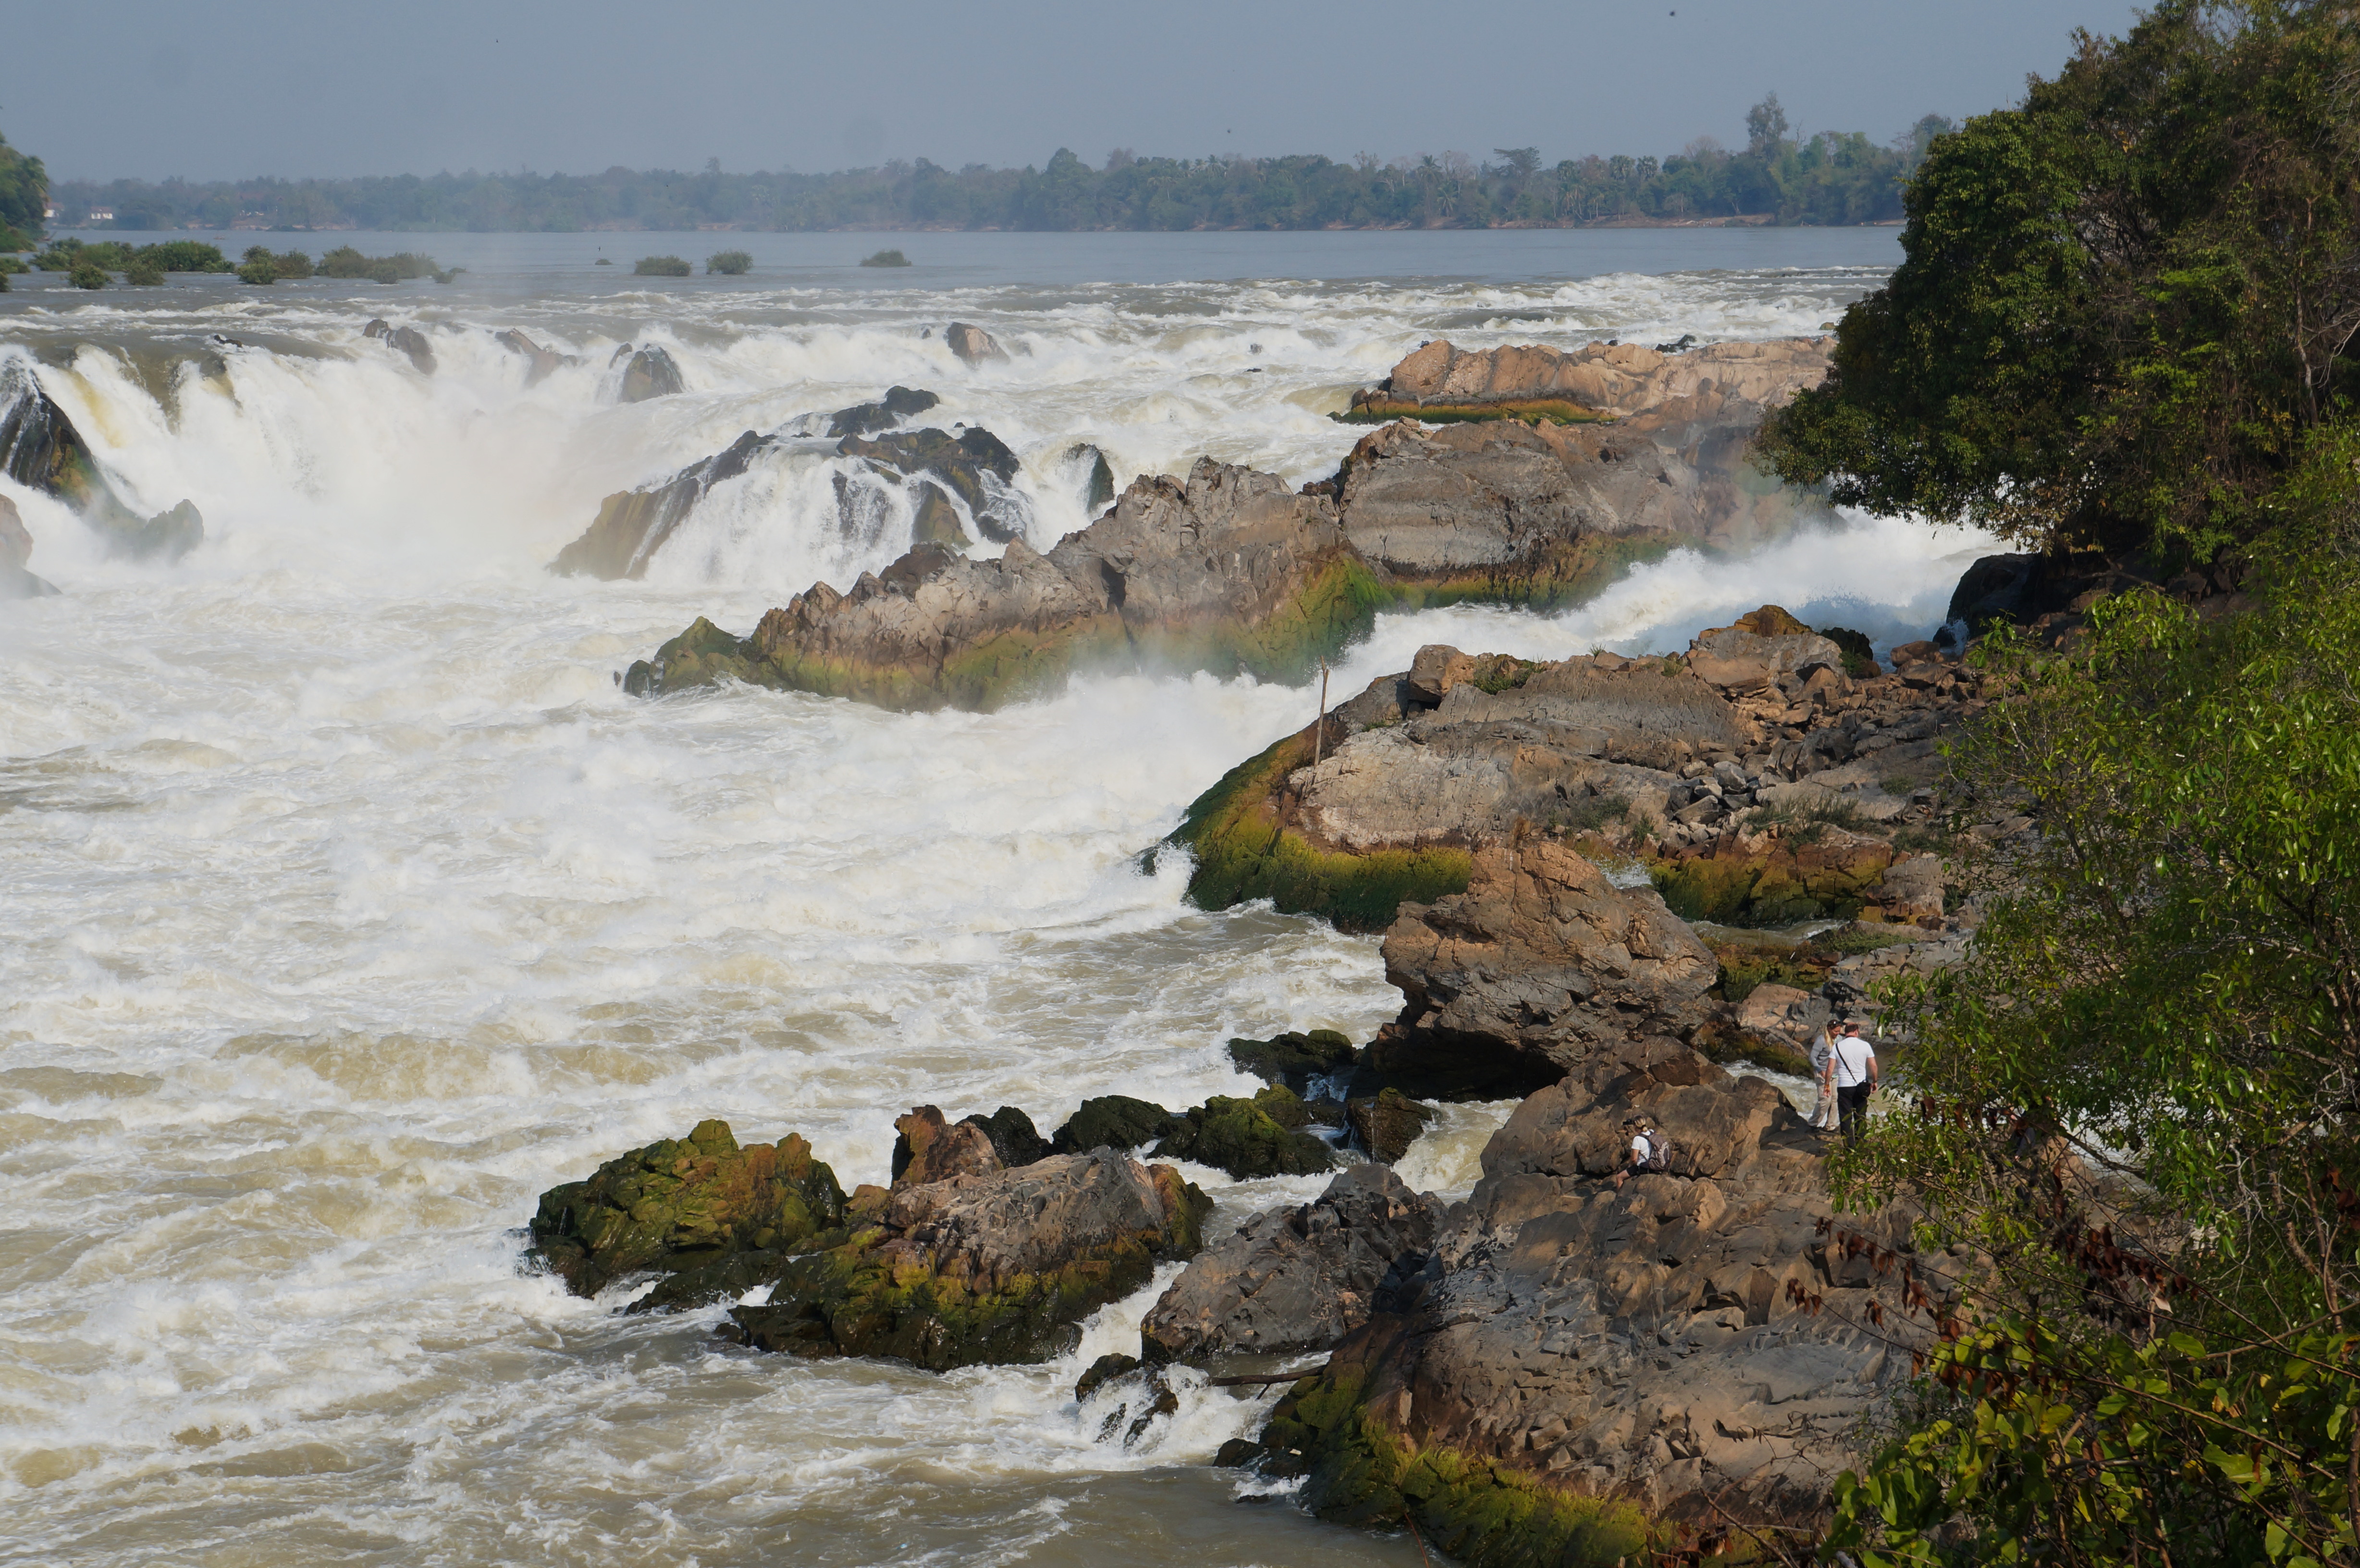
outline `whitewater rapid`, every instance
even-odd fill
[[[929,422],[982,422],[1020,454],[1040,545],[1085,520],[1058,461],[1074,441],[1098,443],[1124,481],[1211,455],[1306,479],[1328,471],[1358,433],[1325,416],[1423,338],[1574,343],[1613,333],[1773,336],[1817,327],[1874,276],[1838,269],[1546,281],[1039,285],[1022,291],[757,289],[706,296],[418,297],[442,369],[430,381],[360,337],[374,303],[325,293],[53,302],[0,322],[143,512],[195,498],[208,541],[172,567],[115,561],[54,502],[6,483],[61,597],[0,606],[0,1563],[1414,1563],[1413,1545],[1326,1528],[1201,1465],[1268,1403],[1197,1388],[1134,1449],[1098,1439],[1104,1410],[1071,1401],[1079,1367],[1134,1339],[1149,1295],[1110,1307],[1059,1364],[934,1375],[722,1352],[707,1337],[718,1312],[628,1321],[520,1269],[519,1231],[541,1190],[715,1115],[750,1141],[802,1131],[846,1183],[884,1180],[898,1111],[1022,1105],[1046,1131],[1087,1095],[1119,1091],[1176,1105],[1252,1088],[1226,1061],[1228,1036],[1328,1027],[1363,1040],[1398,1007],[1369,940],[1262,909],[1192,910],[1174,856],[1143,876],[1137,857],[1222,770],[1310,718],[1315,691],[1207,678],[1100,678],[1001,713],[913,715],[741,687],[649,703],[625,698],[613,674],[701,613],[740,631],[789,592],[890,560],[841,539],[810,463],[748,474],[641,583],[555,580],[541,569],[608,494],[802,413],[865,400],[896,381],[944,395]],[[1766,600],[1892,641],[1929,632],[1976,538],[1858,518],[1735,561],[1677,552],[1557,618],[1470,608],[1385,618],[1337,671],[1347,694],[1433,641],[1526,655],[1665,649]],[[1402,1167],[1423,1188],[1464,1192],[1500,1107],[1456,1107]],[[666,345],[691,391],[628,408],[602,401],[606,358],[621,341]],[[530,388],[491,331],[515,324],[586,362]],[[1230,1219],[1319,1189],[1311,1178],[1241,1183],[1191,1167]],[[949,318],[980,322],[1015,352],[970,372],[941,347]],[[219,334],[272,345],[221,349],[224,376],[158,368]]]

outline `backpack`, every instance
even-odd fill
[[[1650,1126],[1641,1133],[1648,1143],[1649,1151],[1645,1163],[1637,1169],[1652,1173],[1670,1173],[1670,1164],[1675,1153],[1674,1142],[1658,1128]]]

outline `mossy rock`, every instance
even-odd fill
[[[1186,1159],[1217,1168],[1240,1180],[1279,1175],[1308,1175],[1328,1171],[1335,1163],[1334,1151],[1322,1139],[1300,1130],[1313,1120],[1300,1098],[1284,1086],[1273,1086],[1251,1099],[1215,1096],[1185,1114],[1181,1122],[1153,1151],[1153,1157]]]
[[[1040,1135],[1028,1115],[1019,1107],[1002,1105],[990,1116],[972,1115],[961,1119],[961,1124],[982,1128],[1003,1167],[1012,1169],[1036,1162],[1054,1152],[1052,1142]]]
[[[1471,855],[1453,846],[1360,854],[1318,849],[1278,822],[1272,803],[1285,775],[1312,760],[1313,740],[1307,733],[1287,737],[1232,769],[1193,803],[1168,841],[1192,850],[1196,864],[1187,889],[1188,899],[1201,909],[1218,909],[1265,898],[1282,913],[1317,913],[1347,931],[1380,931],[1391,925],[1404,902],[1427,903],[1467,889],[1471,874]]]
[[[994,1276],[972,1272],[963,1258],[945,1267],[933,1247],[896,1235],[889,1220],[862,1226],[839,1246],[786,1259],[766,1304],[734,1308],[730,1314],[738,1341],[761,1349],[811,1357],[858,1356],[899,1359],[934,1371],[973,1365],[1040,1363],[1071,1351],[1079,1342],[1081,1319],[1147,1284],[1163,1259],[1195,1256],[1212,1202],[1167,1166],[1149,1168],[1164,1213],[1160,1225],[1074,1251],[1057,1266]]]
[[[1059,1153],[1077,1153],[1098,1148],[1134,1149],[1169,1135],[1178,1124],[1178,1117],[1159,1105],[1129,1096],[1111,1094],[1087,1099],[1053,1137],[1053,1149]]]
[[[1432,1106],[1413,1099],[1390,1086],[1382,1088],[1375,1097],[1347,1101],[1347,1121],[1354,1138],[1374,1160],[1390,1165],[1400,1159],[1438,1113]]]
[[[749,1289],[784,1255],[817,1243],[846,1222],[846,1198],[830,1167],[814,1158],[805,1139],[792,1133],[775,1145],[739,1146],[725,1121],[702,1121],[685,1138],[661,1140],[606,1162],[587,1179],[545,1192],[530,1226],[532,1256],[559,1276],[574,1294],[592,1297],[611,1282],[653,1270],[676,1276],[661,1305],[683,1305],[735,1289]]]
[[[1305,1476],[1301,1502],[1323,1520],[1365,1529],[1393,1530],[1404,1518],[1415,1519],[1426,1543],[1474,1568],[1593,1568],[1649,1560],[1653,1550],[1670,1544],[1670,1531],[1653,1523],[1631,1503],[1558,1490],[1530,1473],[1440,1443],[1420,1443],[1389,1428],[1364,1407],[1365,1371],[1341,1356],[1329,1367],[1295,1386],[1274,1410],[1260,1442],[1265,1474]]]
[[[1233,1037],[1228,1043],[1229,1055],[1239,1071],[1260,1077],[1267,1083],[1282,1084],[1298,1094],[1307,1094],[1310,1079],[1338,1073],[1352,1065],[1356,1051],[1348,1038],[1338,1031],[1321,1029],[1306,1033],[1291,1031],[1262,1040]]]

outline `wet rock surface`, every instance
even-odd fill
[[[1275,1354],[1328,1349],[1367,1321],[1377,1287],[1404,1257],[1422,1266],[1444,1212],[1440,1203],[1411,1190],[1385,1166],[1365,1163],[1348,1167],[1311,1203],[1263,1211],[1226,1238],[1211,1241],[1164,1292],[1142,1323],[1142,1353],[1153,1361],[1190,1360],[1228,1353]]]
[[[585,575],[608,580],[643,578],[655,554],[716,485],[742,474],[773,441],[748,430],[724,451],[680,471],[657,485],[607,495],[596,517],[581,537],[567,545],[549,565],[558,575]]]
[[[1104,1095],[1085,1100],[1071,1117],[1059,1127],[1053,1138],[1054,1150],[1059,1154],[1076,1153],[1102,1148],[1128,1149],[1142,1147],[1171,1134],[1179,1120],[1163,1106],[1130,1096]]]
[[[954,354],[964,363],[971,366],[995,360],[1003,360],[1008,357],[1005,350],[986,332],[970,324],[954,321],[945,331],[945,342]]]
[[[1185,1159],[1213,1166],[1240,1180],[1277,1175],[1307,1175],[1328,1171],[1335,1162],[1335,1152],[1322,1138],[1303,1130],[1313,1119],[1301,1098],[1284,1086],[1273,1086],[1250,1099],[1216,1096],[1181,1115],[1153,1152],[1156,1158]]]
[[[627,344],[619,353],[628,353],[617,394],[619,402],[629,404],[684,392],[685,384],[675,360],[661,346],[650,345],[632,352]]]
[[[1158,1261],[1194,1256],[1210,1202],[1171,1170],[1105,1151],[1053,1157],[1017,1170],[990,1170],[895,1189],[873,1217],[841,1245],[786,1260],[766,1304],[737,1307],[730,1314],[736,1338],[750,1346],[807,1356],[888,1356],[937,1370],[980,1363],[1038,1362],[1063,1353],[1078,1342],[1080,1319],[1146,1283]]]
[[[813,1158],[808,1142],[792,1133],[774,1145],[739,1146],[727,1122],[707,1119],[682,1139],[664,1139],[606,1162],[587,1180],[561,1185],[543,1194],[530,1227],[531,1258],[559,1277],[575,1295],[593,1296],[608,1285],[648,1272],[672,1276],[659,1305],[685,1305],[750,1288],[791,1251],[845,1224],[847,1201],[829,1166]]]
[[[519,330],[508,329],[496,334],[496,342],[525,361],[527,365],[525,387],[533,387],[559,369],[581,364],[580,358],[540,345]]]
[[[13,501],[0,495],[0,599],[36,597],[56,594],[59,590],[29,571],[27,565],[35,543]]]
[[[395,326],[381,319],[374,319],[364,328],[364,337],[382,343],[385,347],[402,355],[422,375],[432,376],[436,371],[437,362],[431,342],[422,332],[411,325]]]
[[[1076,668],[1170,668],[1291,678],[1369,623],[1375,599],[1366,568],[1349,550],[1328,499],[1293,494],[1275,477],[1203,460],[1184,482],[1166,476],[1137,480],[1107,516],[1043,556],[1014,539],[999,560],[976,560],[937,544],[916,548],[880,574],[864,573],[847,594],[820,583],[765,615],[751,636],[738,640],[701,621],[634,670],[631,689],[651,695],[730,677],[758,684],[846,695],[900,709],[986,708],[1057,689]]]
[[[33,370],[20,359],[0,365],[0,474],[68,504],[104,539],[111,553],[137,559],[178,560],[205,536],[201,513],[186,499],[168,510],[144,519],[121,499],[72,422],[42,388]]]

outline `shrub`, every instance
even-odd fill
[[[907,267],[912,265],[902,252],[897,248],[880,250],[863,259],[858,265],[872,267]]]
[[[730,276],[740,276],[750,270],[754,261],[750,254],[741,250],[731,250],[718,253],[709,257],[706,266],[708,274]]]
[[[692,266],[683,258],[669,256],[641,257],[634,266],[635,275],[662,277],[687,277],[692,275]]]
[[[288,279],[304,279],[312,277],[314,269],[311,258],[305,252],[289,250],[269,257],[278,278]]]
[[[104,288],[109,280],[109,273],[95,262],[85,260],[77,260],[70,271],[70,280],[74,287],[93,290]]]
[[[126,273],[126,283],[139,287],[153,287],[161,285],[165,279],[165,271],[151,259],[142,256],[135,258]]]
[[[613,265],[612,259],[601,256],[595,260],[594,265],[603,267],[608,267]]]
[[[250,285],[270,285],[278,279],[278,274],[275,264],[268,252],[264,252],[259,259],[254,259],[251,252],[247,260],[235,268],[235,274],[242,282]]]
[[[373,281],[388,284],[429,276],[442,283],[456,276],[459,268],[446,273],[439,269],[432,256],[406,252],[385,257],[370,257],[350,245],[343,245],[325,253],[317,264],[318,274],[333,278]]]
[[[24,274],[30,270],[28,264],[17,256],[0,254],[0,275],[16,274]]]
[[[133,256],[134,263],[147,263],[163,273],[224,273],[233,270],[232,265],[219,248],[210,244],[193,241],[178,240],[152,244],[139,248]]]

